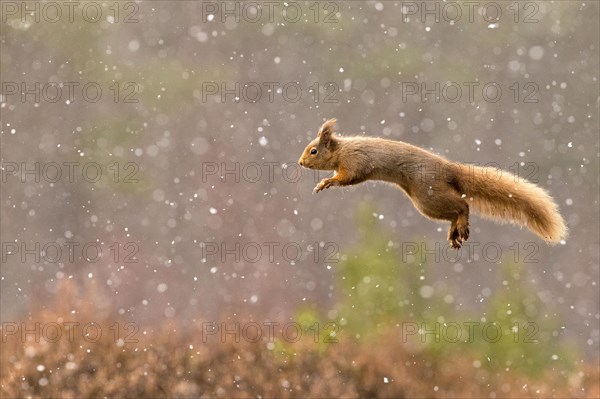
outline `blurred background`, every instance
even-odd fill
[[[295,2],[145,1],[104,3],[2,2],[1,41],[1,229],[2,257],[0,289],[3,332],[23,322],[80,321],[134,323],[138,337],[151,337],[166,324],[163,339],[185,333],[197,337],[207,323],[316,323],[326,338],[304,349],[322,354],[358,341],[385,357],[391,341],[410,359],[444,365],[461,355],[469,359],[461,374],[487,397],[534,395],[532,382],[490,384],[490,380],[507,373],[533,379],[547,396],[590,396],[587,365],[597,363],[599,339],[599,226],[598,213],[599,4],[595,2],[409,2],[393,1]],[[458,253],[447,248],[446,226],[421,217],[403,193],[379,182],[312,194],[312,188],[329,173],[301,170],[296,162],[325,119],[336,117],[340,134],[369,135],[409,142],[459,162],[498,166],[537,183],[553,195],[571,231],[567,240],[551,248],[527,230],[472,217],[470,242]],[[15,392],[58,392],[61,373],[76,373],[67,367],[46,376],[51,367],[27,352],[28,341],[13,333],[3,343],[4,394],[19,397]],[[373,390],[360,396],[405,396],[444,396],[443,385],[398,389],[399,380],[374,372]],[[505,331],[496,343],[476,336],[471,342],[456,343],[443,336],[448,323],[458,323],[465,339],[465,322],[490,323]],[[231,396],[236,387],[197,391],[207,379],[184,376],[157,395],[172,396],[174,386],[190,395]],[[94,354],[53,348],[53,355],[80,365]],[[259,352],[302,353],[284,338],[279,347],[261,345]],[[310,394],[278,382],[270,392],[296,397]],[[333,374],[347,389],[357,377],[331,366]],[[144,357],[127,343],[117,350]],[[354,365],[351,355],[342,353],[339,360]],[[437,332],[421,339],[424,325]],[[298,377],[303,369],[300,364],[288,372]],[[402,356],[388,367],[406,363]],[[336,344],[320,345],[334,336]]]

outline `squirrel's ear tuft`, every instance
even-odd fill
[[[325,122],[322,126],[319,131],[318,138],[323,138],[331,135],[336,124],[336,119],[334,118],[335,119],[330,119]]]

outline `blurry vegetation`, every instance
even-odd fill
[[[572,369],[574,365],[574,359],[579,355],[574,348],[569,349],[560,339],[560,319],[552,314],[552,310],[548,308],[528,285],[523,276],[522,264],[512,262],[507,259],[500,271],[502,275],[502,281],[501,285],[490,298],[486,310],[489,321],[495,323],[502,333],[497,342],[488,343],[484,341],[475,342],[474,349],[487,357],[490,368],[509,368],[521,371],[533,376],[540,376],[546,368],[564,368],[568,370]]]
[[[372,207],[364,203],[360,205],[358,213],[359,245],[348,252],[344,260],[337,267],[340,298],[339,324],[358,336],[377,332],[380,327],[384,329],[402,320],[412,320],[416,318],[421,321],[432,322],[436,320],[437,314],[447,314],[448,307],[440,297],[441,293],[426,299],[419,295],[419,289],[427,279],[426,265],[408,266],[402,263],[399,251],[393,244],[393,237],[379,228]]]
[[[467,355],[489,370],[514,370],[533,377],[544,375],[545,369],[571,371],[579,353],[560,341],[560,321],[528,285],[524,278],[523,266],[508,257],[501,262],[501,286],[493,290],[482,313],[485,317],[476,317],[455,310],[448,299],[453,297],[444,286],[428,285],[429,265],[425,263],[411,264],[404,262],[399,250],[393,243],[394,237],[380,228],[373,207],[363,203],[358,211],[359,244],[345,255],[341,263],[336,266],[339,298],[335,320],[344,337],[354,337],[367,345],[387,331],[396,331],[398,340],[424,353],[427,357],[448,358]],[[313,324],[319,319],[318,312],[314,311],[310,319]],[[304,320],[310,317],[305,309],[301,315]]]
[[[529,294],[518,264],[504,266],[502,287],[491,297],[485,313],[505,331],[511,329],[514,322],[538,324],[537,343],[518,340],[506,332],[498,342],[488,343],[479,336],[470,342],[449,343],[443,336],[438,340],[428,334],[424,347],[416,347],[398,335],[399,326],[407,321],[432,326],[436,321],[459,322],[469,320],[453,311],[440,293],[421,288],[427,283],[426,266],[411,267],[402,263],[387,234],[379,228],[370,208],[364,205],[359,212],[361,242],[338,267],[339,303],[336,320],[329,320],[313,308],[301,308],[292,323],[302,327],[301,339],[295,340],[290,329],[286,340],[277,332],[274,342],[264,336],[257,342],[247,339],[236,340],[232,334],[205,336],[200,321],[187,329],[172,320],[150,327],[135,328],[132,336],[129,329],[114,330],[115,322],[124,327],[132,319],[107,312],[102,294],[91,281],[81,290],[70,280],[63,282],[54,303],[33,307],[31,320],[58,325],[67,321],[63,316],[71,312],[92,317],[106,331],[94,340],[77,333],[51,343],[30,333],[26,339],[3,328],[0,358],[0,395],[7,398],[34,397],[78,398],[108,397],[197,398],[225,397],[229,398],[270,397],[286,398],[309,397],[413,398],[480,397],[522,398],[527,397],[597,397],[600,393],[598,365],[582,364],[572,371],[556,339],[557,321],[547,316],[541,303]],[[86,324],[86,317],[77,317],[81,327]],[[548,358],[557,355],[555,367]]]
[[[315,344],[311,334],[296,342],[271,342],[265,338],[256,343],[243,339],[236,341],[232,335],[205,337],[200,322],[187,330],[174,321],[166,321],[155,326],[131,330],[126,328],[114,329],[115,323],[123,327],[131,320],[126,317],[107,314],[99,299],[102,295],[92,284],[79,291],[71,280],[66,280],[57,293],[56,300],[42,312],[32,313],[32,320],[59,325],[68,321],[64,316],[69,309],[82,315],[76,319],[80,323],[74,334],[65,331],[61,339],[51,342],[30,332],[25,339],[3,327],[0,357],[0,395],[4,398],[38,397],[69,398],[124,397],[164,398],[246,398],[250,397],[307,398],[333,397],[392,398],[500,397],[504,398],[543,397],[597,397],[600,392],[598,365],[581,365],[577,371],[569,373],[549,368],[540,370],[544,378],[532,378],[521,372],[499,369],[493,372],[474,366],[472,354],[456,349],[448,363],[448,358],[435,356],[428,350],[412,354],[392,330],[379,335],[379,340],[385,344],[376,345],[341,334],[337,342]],[[312,311],[303,310],[296,322],[308,326],[319,323],[321,335],[325,330]],[[81,333],[81,328],[92,318],[105,332],[92,338]]]

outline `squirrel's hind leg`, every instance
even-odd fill
[[[469,237],[469,207],[466,201],[454,192],[450,191],[439,190],[433,191],[428,190],[426,191],[417,191],[412,193],[411,199],[416,208],[424,215],[433,219],[450,221],[451,225],[448,234],[448,239],[452,248],[458,249]]]
[[[459,249],[462,245],[469,237],[470,230],[469,229],[468,216],[468,212],[464,213],[460,213],[455,220],[451,222],[451,225],[448,232],[448,239],[452,248]]]

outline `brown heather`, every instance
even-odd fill
[[[105,332],[97,342],[88,342],[78,333],[72,341],[65,336],[56,343],[44,341],[23,343],[18,335],[3,336],[1,349],[0,397],[5,398],[206,398],[521,398],[596,398],[600,395],[599,364],[580,364],[569,372],[554,370],[550,367],[538,378],[528,377],[513,371],[485,369],[485,365],[476,368],[470,355],[437,356],[411,351],[392,330],[362,341],[344,335],[343,328],[336,343],[314,343],[312,335],[295,343],[279,341],[269,347],[266,340],[255,344],[242,340],[236,343],[231,335],[222,342],[218,335],[203,341],[200,322],[182,330],[175,322],[165,322],[159,327],[141,327],[135,338],[140,342],[118,345],[108,328],[118,319],[107,316],[86,319],[87,315],[101,315],[100,300],[94,302],[76,297],[74,288],[67,285],[56,296],[61,299],[42,314],[33,314],[28,322],[35,320],[41,323],[67,321],[75,302],[80,305],[75,314],[81,325],[92,320],[100,324]],[[122,325],[129,320],[119,320]]]
[[[445,361],[407,352],[396,336],[385,336],[370,345],[359,344],[342,335],[338,343],[327,344],[327,349],[320,351],[310,339],[287,345],[287,350],[269,349],[265,342],[254,344],[242,341],[235,343],[231,337],[224,344],[217,339],[202,344],[201,330],[179,333],[170,327],[139,338],[139,343],[118,346],[108,333],[94,344],[79,339],[72,342],[64,339],[56,343],[36,343],[18,344],[12,338],[2,345],[1,398],[96,398],[101,397],[174,398],[247,398],[254,397],[293,398],[434,398],[486,398],[494,393],[497,398],[539,397],[543,398],[599,397],[600,391],[598,366],[589,365],[569,376],[549,372],[535,381],[512,372],[493,372],[473,366],[473,359],[460,357]],[[41,378],[48,378],[47,386],[40,385]],[[37,365],[44,365],[45,371],[38,371]]]

